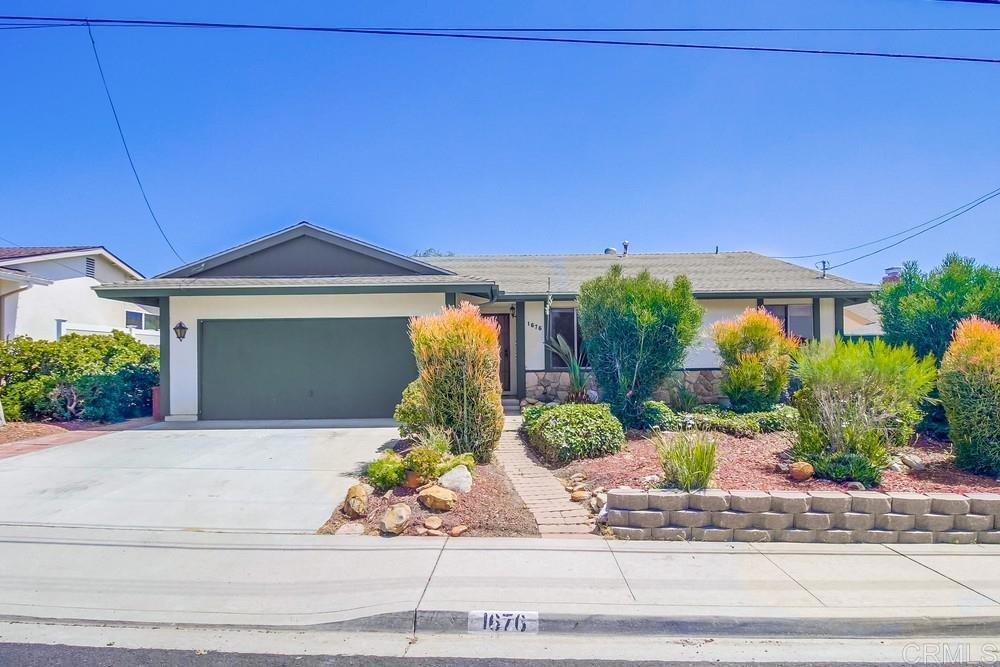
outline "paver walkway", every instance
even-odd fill
[[[588,512],[581,504],[572,502],[564,487],[549,470],[539,464],[527,450],[518,432],[522,421],[521,416],[507,416],[497,450],[497,459],[506,472],[518,494],[533,514],[542,537],[598,536],[593,534],[594,524]]]

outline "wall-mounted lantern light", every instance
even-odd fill
[[[173,328],[174,333],[179,341],[183,341],[186,336],[187,330],[188,332],[188,327],[181,321],[176,324]]]

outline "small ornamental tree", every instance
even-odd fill
[[[712,327],[712,337],[722,359],[723,380],[720,388],[729,398],[733,409],[738,412],[751,412],[768,410],[776,403],[788,384],[792,351],[797,347],[797,340],[786,335],[780,320],[762,308],[749,308],[735,319],[717,322]]]
[[[449,429],[453,433],[452,451],[456,454],[471,452],[479,462],[489,461],[500,436],[503,425],[502,389],[500,377],[499,336],[497,323],[481,316],[477,307],[467,303],[455,308],[445,308],[437,315],[412,318],[410,322],[410,334],[419,373],[419,392],[422,396],[427,425]]]
[[[615,265],[603,276],[589,280],[581,285],[578,301],[578,318],[592,372],[614,414],[626,428],[644,427],[644,404],[682,362],[687,349],[695,339],[700,328],[703,311],[694,298],[689,280],[684,276],[677,276],[672,283],[652,277],[647,270],[635,276],[625,276],[622,265]]]
[[[950,433],[956,457],[956,465],[973,472],[1000,476],[1000,325],[975,317],[971,317],[959,323],[955,330],[953,341],[947,349],[941,364],[938,386],[950,426]]]

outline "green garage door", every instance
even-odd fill
[[[341,419],[390,417],[404,387],[417,376],[417,372],[407,331],[407,317],[390,318],[206,320],[199,323],[200,358],[199,367],[200,419]]]

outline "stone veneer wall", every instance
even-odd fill
[[[569,373],[557,371],[526,371],[526,396],[544,403],[565,400],[569,389]],[[675,372],[675,378],[684,382],[686,388],[697,395],[702,403],[718,403],[721,397],[720,386],[722,375],[721,370],[688,370]],[[672,381],[654,392],[653,399],[669,401],[673,385]],[[588,388],[596,390],[596,385],[592,373],[588,378]]]
[[[955,494],[951,493],[883,493],[867,491],[840,492],[836,491],[734,491],[708,490],[690,493],[667,490],[644,491],[616,489],[608,492],[607,521],[616,538],[635,540],[682,540],[760,542],[770,541],[836,543],[979,543],[1000,544],[1000,494],[988,493]]]

